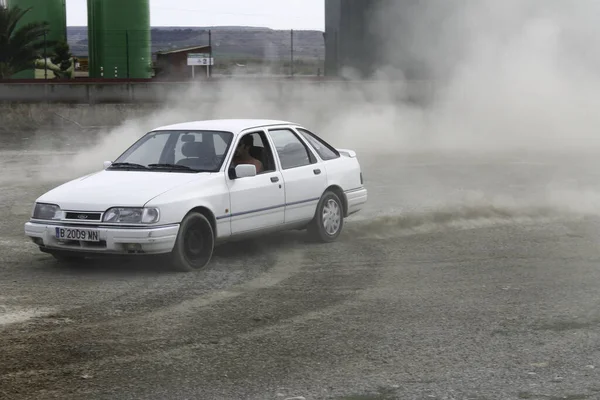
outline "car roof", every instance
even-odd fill
[[[275,125],[290,125],[299,126],[298,124],[287,121],[263,119],[214,119],[212,120],[208,120],[192,121],[169,125],[156,128],[152,131],[165,130],[205,130],[226,131],[234,133],[236,135],[245,130],[260,127]]]

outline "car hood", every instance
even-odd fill
[[[93,211],[104,211],[113,206],[130,207],[140,207],[152,199],[161,194],[192,181],[208,180],[211,174],[207,173],[194,174],[186,173],[131,171],[115,171],[106,170],[89,175],[73,180],[55,188],[46,193],[36,201],[57,204],[64,210]]]

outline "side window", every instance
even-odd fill
[[[269,130],[274,143],[282,165],[282,169],[289,169],[297,167],[309,165],[315,162],[314,158],[299,138],[291,130],[285,129]]]
[[[276,170],[275,165],[273,154],[268,142],[266,139],[264,132],[254,132],[245,134],[241,137],[237,144],[238,145],[244,138],[248,136],[252,137],[252,146],[250,149],[250,156],[258,160],[262,163],[263,167],[263,173],[271,172]],[[233,161],[231,165],[235,165]]]
[[[339,153],[330,145],[323,140],[318,137],[314,134],[306,130],[301,128],[297,128],[298,132],[305,138],[315,150],[323,160],[330,160],[335,159],[340,157]]]

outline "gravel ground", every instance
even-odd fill
[[[191,274],[171,273],[161,266],[138,262],[61,266],[24,239],[23,227],[36,197],[60,182],[39,178],[57,152],[24,152],[17,147],[0,153],[0,341],[0,398],[15,399],[306,399],[600,399],[600,272],[598,175],[594,155],[510,156],[422,155],[362,158],[371,199],[367,210],[349,220],[339,242],[327,245],[308,244],[300,231],[220,247],[209,269]]]

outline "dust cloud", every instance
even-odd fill
[[[592,1],[463,0],[454,2],[405,2],[387,1],[375,14],[371,28],[379,38],[383,67],[368,81],[333,82],[328,84],[234,80],[223,82],[190,84],[187,91],[170,94],[167,105],[148,116],[128,120],[117,128],[106,131],[96,145],[75,155],[71,161],[70,177],[98,170],[104,160],[112,160],[143,134],[159,126],[185,121],[220,118],[262,118],[291,120],[302,124],[324,137],[337,147],[354,149],[364,158],[393,154],[400,155],[474,154],[481,158],[495,154],[513,154],[526,158],[542,154],[551,159],[557,153],[583,154],[598,151],[600,143],[600,113],[595,112],[600,104],[600,29],[595,18],[600,10],[600,3]],[[514,217],[550,215],[548,208],[599,214],[596,190],[581,192],[552,181],[549,187],[515,197],[507,192],[505,196],[513,199],[513,204],[500,211]],[[418,219],[437,222],[449,213],[462,220],[470,220],[478,212],[489,220],[499,219],[494,202],[467,205],[467,199],[455,199],[453,204],[440,205],[440,213]],[[425,105],[404,101],[411,91],[429,99]],[[416,72],[427,77],[427,81],[413,81],[409,75]],[[376,176],[382,165],[371,167],[370,176]],[[401,192],[390,188],[389,192],[400,200]],[[58,178],[54,174],[38,176],[43,180]]]
[[[360,215],[355,224],[349,224],[345,229],[354,239],[391,239],[418,234],[441,233],[451,231],[490,227],[522,225],[585,220],[588,216],[600,216],[600,192],[585,193],[569,191],[557,191],[549,197],[539,194],[531,193],[525,197],[505,196],[487,196],[481,192],[471,192],[456,201],[446,199],[442,204],[403,212],[371,216]],[[579,202],[581,197],[585,199],[583,203]]]
[[[557,0],[463,0],[437,3],[433,8],[431,2],[415,1],[399,2],[389,1],[375,14],[374,27],[384,26],[377,31],[384,46],[383,60],[387,65],[380,73],[394,77],[399,75],[398,71],[422,71],[421,75],[432,76],[438,81],[435,103],[425,112],[426,118],[416,145],[434,149],[488,151],[543,151],[569,148],[573,150],[598,149],[600,114],[594,112],[599,103],[600,75],[600,31],[595,18],[600,10],[600,3],[588,0],[569,2]]]

